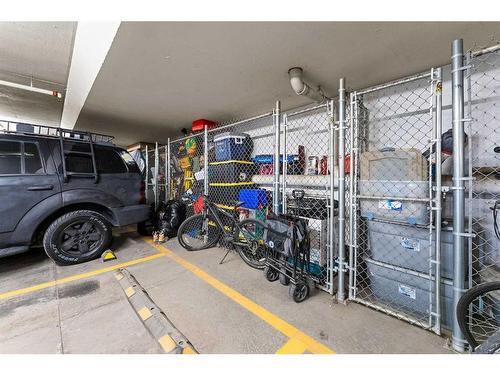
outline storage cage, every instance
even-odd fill
[[[147,184],[149,201],[158,205],[162,200],[179,199],[187,193],[194,198],[205,193],[221,208],[240,218],[264,219],[269,212],[294,214],[308,219],[311,230],[311,268],[317,275],[319,287],[336,296],[339,302],[354,301],[440,334],[443,328],[452,332],[453,347],[461,352],[467,346],[456,324],[455,308],[458,300],[465,290],[479,283],[500,278],[500,234],[496,216],[500,208],[500,139],[499,114],[500,51],[498,45],[478,52],[452,52],[452,64],[374,87],[346,94],[344,78],[340,80],[339,97],[323,104],[308,106],[282,113],[278,101],[272,112],[249,118],[225,123],[148,150]],[[483,301],[471,309],[469,321],[476,331],[487,334],[499,325],[500,295],[497,301]],[[292,198],[293,189],[304,190],[305,196],[300,202]],[[243,205],[236,210],[236,201],[244,201]]]
[[[333,155],[334,134],[333,113],[333,101],[326,104],[306,107],[287,113],[280,113],[279,105],[271,112],[245,119],[219,124],[216,128],[208,129],[172,141],[168,140],[166,145],[147,150],[147,169],[148,202],[157,207],[162,201],[187,197],[194,203],[202,194],[206,194],[218,207],[240,219],[253,218],[264,220],[270,212],[295,214],[308,219],[312,239],[310,268],[319,288],[333,294],[334,290],[335,260],[338,239],[334,191],[338,174]],[[294,189],[304,190],[306,196],[299,202],[291,198]],[[188,207],[187,217],[194,214],[196,203]],[[238,207],[237,202],[244,202]]]

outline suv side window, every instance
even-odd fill
[[[40,156],[39,150],[37,144],[31,142],[9,141],[0,140],[0,175],[36,174],[43,174],[45,173]]]
[[[30,143],[24,142],[24,152],[25,174],[43,174],[44,170],[42,164],[39,151],[37,145],[34,143]]]
[[[0,174],[4,175],[17,174],[21,174],[21,142],[5,141],[0,141]]]
[[[106,148],[96,147],[95,151],[96,153],[96,160],[97,168],[99,173],[127,173],[128,169],[121,157],[114,149],[110,148]]]
[[[88,143],[67,142],[65,145],[65,149],[68,153],[65,157],[65,162],[67,171],[77,173],[94,173],[91,155],[84,153],[90,153],[90,147]],[[113,174],[128,173],[129,169],[122,158],[118,153],[116,149],[108,147],[104,147],[95,145],[94,148],[98,173],[109,174]]]

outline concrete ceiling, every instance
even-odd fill
[[[66,86],[76,22],[0,22],[0,79],[23,84],[30,84],[30,79],[22,76],[34,77],[33,86],[53,90],[62,90]],[[16,120],[58,126],[62,111],[63,101],[46,95],[0,86],[0,119]]]
[[[165,141],[168,136],[177,135],[181,127],[189,127],[192,120],[200,118],[222,121],[270,111],[275,100],[281,100],[285,108],[295,107],[309,102],[291,92],[286,71],[295,65],[304,68],[306,80],[320,84],[328,94],[335,95],[339,78],[345,75],[350,89],[358,89],[398,78],[449,62],[451,40],[462,36],[467,48],[491,45],[500,40],[500,23],[385,23],[375,22],[357,23],[347,22],[249,23],[123,22],[119,29],[78,120],[77,127],[116,135],[119,142],[123,144],[139,141]]]

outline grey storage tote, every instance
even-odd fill
[[[386,263],[405,268],[426,274],[429,274],[430,256],[434,257],[435,239],[435,229],[432,235],[432,241],[429,241],[429,230],[412,226],[372,221],[368,221],[368,235],[371,258],[377,261]],[[452,228],[447,227],[443,227],[441,233],[441,276],[445,278],[453,278],[453,243]],[[433,272],[436,267],[432,267]]]
[[[435,295],[432,289],[434,282],[430,283],[428,278],[422,277],[404,272],[399,270],[387,268],[366,257],[365,261],[367,266],[368,277],[370,284],[370,288],[374,298],[394,310],[404,312],[422,322],[427,323],[430,312],[430,304],[429,296],[431,293],[433,304],[435,303]],[[451,280],[442,279],[441,288],[441,321],[444,327],[451,328],[454,314],[453,303],[453,288]]]
[[[428,201],[422,201],[429,198],[429,185],[428,181],[401,181],[379,180],[361,180],[359,183],[360,205],[361,215],[369,220],[376,219],[380,219],[411,224],[427,225],[430,221],[428,206]]]

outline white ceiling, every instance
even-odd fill
[[[462,36],[468,49],[496,44],[500,39],[500,23],[418,23],[264,22],[260,23],[186,22],[123,22],[120,27],[81,112],[76,127],[115,135],[120,144],[129,144],[138,141],[165,141],[168,136],[178,135],[181,127],[189,127],[192,120],[202,118],[223,121],[270,111],[277,99],[281,100],[284,108],[296,107],[309,101],[293,94],[288,82],[287,69],[294,66],[304,67],[305,79],[321,85],[328,94],[335,95],[339,78],[345,75],[349,89],[357,89],[405,76],[449,61],[451,40]],[[76,22],[0,22],[0,79],[29,83],[12,72],[66,85],[76,26]],[[49,96],[0,87],[0,117],[53,125],[59,125],[63,102]],[[37,86],[53,89],[55,85],[35,82]]]
[[[95,131],[114,134],[122,144],[138,141],[165,141],[168,136],[180,134],[178,130],[199,117],[219,121],[271,111],[275,100],[281,100],[285,108],[304,104],[308,101],[292,93],[287,76],[288,68],[298,66],[304,68],[306,79],[321,85],[328,94],[335,95],[338,79],[345,75],[349,89],[362,88],[422,71],[431,67],[449,63],[451,40],[462,36],[467,48],[490,45],[500,40],[500,23],[369,23],[312,22],[284,23],[158,22],[142,23],[126,22],[121,24],[111,48],[89,95],[76,126]]]
[[[18,75],[32,76],[35,80],[33,84],[38,87],[59,90],[64,89],[67,79],[72,49],[72,45],[76,23],[72,22],[0,22],[0,79],[23,84],[30,84],[30,79]],[[46,95],[0,86],[0,118],[59,126],[63,101]],[[49,81],[54,83],[42,82]]]

